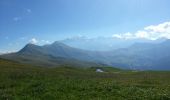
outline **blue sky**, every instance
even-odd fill
[[[170,0],[0,0],[0,52],[3,52],[19,50],[21,48],[30,41],[34,42],[38,42],[39,44],[43,44],[70,37],[81,35],[89,37],[96,37],[101,36],[110,37],[116,34],[121,34],[129,32],[132,34],[144,29],[146,27],[152,25],[158,25],[162,23],[169,22],[170,20]]]

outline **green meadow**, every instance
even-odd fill
[[[91,68],[76,68],[73,66],[63,66],[55,68],[50,68],[38,67],[31,65],[21,64],[13,62],[6,60],[0,60],[0,100],[170,100],[170,72],[166,71],[131,71],[121,70],[114,68],[104,67],[106,68],[100,68],[105,71],[102,73],[95,72],[96,68],[95,67]]]

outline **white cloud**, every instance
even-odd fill
[[[153,32],[158,33],[165,33],[169,32],[170,34],[170,22],[165,22],[163,23],[162,23],[158,25],[151,25],[147,27],[144,28],[144,30]]]
[[[126,33],[122,34],[114,34],[111,36],[115,38],[126,39],[133,39],[135,36],[136,35],[129,32]]]
[[[15,51],[8,51],[0,52],[0,55],[12,53],[18,52],[14,50]]]
[[[51,42],[47,40],[42,40],[40,41],[44,44],[45,43],[46,44],[50,44]]]
[[[26,9],[27,14],[28,13],[31,13],[33,11],[30,9]]]
[[[144,38],[149,39],[150,38],[149,34],[145,31],[138,31],[135,33],[135,37],[138,38]]]
[[[13,18],[13,20],[17,22],[21,20],[25,19],[25,17],[31,13],[32,13],[32,10],[30,9],[25,9],[24,12],[23,16],[19,15],[19,16]]]
[[[16,22],[21,20],[21,17],[14,17],[13,20],[16,21]]]
[[[32,38],[29,42],[32,44],[37,44],[38,42],[39,41],[35,38]]]
[[[134,33],[130,33],[130,32],[122,34],[114,34],[111,36],[115,38],[128,39],[137,39],[141,38],[145,39],[154,40],[162,38],[170,39],[170,22],[166,22],[156,25],[151,25],[146,27],[142,30],[140,30]]]
[[[122,38],[122,35],[120,34],[113,34],[112,37],[117,38]]]

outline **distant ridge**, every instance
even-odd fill
[[[100,51],[108,51],[122,48],[126,48],[134,44],[135,43],[156,43],[154,44],[160,43],[166,40],[165,38],[161,38],[156,40],[140,39],[124,39],[113,37],[102,37],[90,38],[83,36],[77,36],[79,37],[74,37],[65,39],[60,41],[61,42],[66,44],[72,47],[80,48],[85,50]]]

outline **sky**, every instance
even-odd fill
[[[133,38],[143,38],[150,39],[154,40],[159,38],[164,37],[170,38],[170,0],[0,0],[0,52],[7,52],[16,51],[22,48],[26,44],[30,42],[36,44],[45,44],[53,42],[57,40],[61,40],[70,37],[78,36],[97,37],[113,37],[126,39]]]

